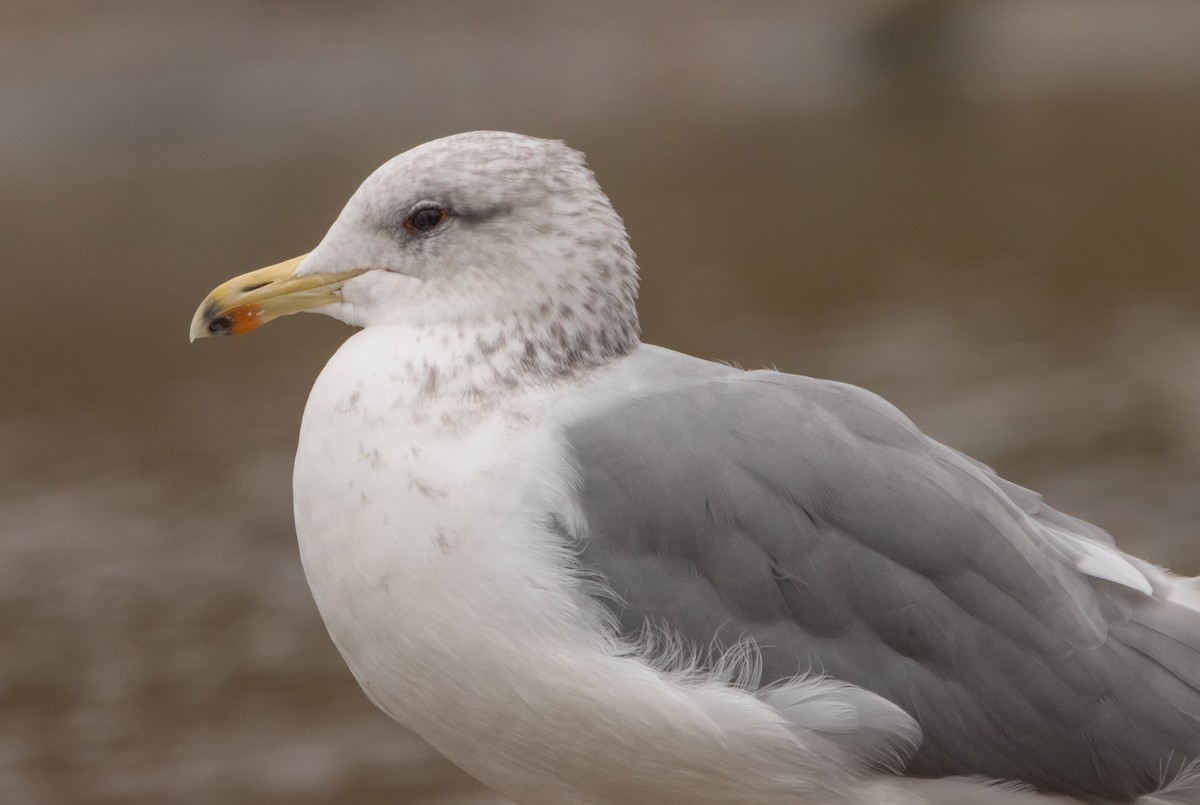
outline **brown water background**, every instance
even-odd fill
[[[434,136],[480,127],[565,138],[584,152],[627,223],[643,269],[644,340],[718,359],[852,381],[884,394],[930,433],[1115,534],[1123,548],[1194,575],[1200,564],[1200,5],[1190,2],[949,2],[669,3],[9,3],[0,4],[0,345],[0,801],[18,803],[409,803],[475,801],[481,790],[367,703],[327,639],[304,584],[290,519],[290,463],[303,402],[316,372],[349,330],[322,317],[295,317],[246,338],[187,344],[188,319],[205,292],[228,276],[311,249],[362,178],[387,157]]]

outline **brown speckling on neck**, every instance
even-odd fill
[[[365,182],[309,261],[328,270],[366,261],[387,268],[388,272],[367,272],[347,288],[343,310],[351,323],[402,327],[407,340],[396,353],[405,361],[401,380],[395,383],[395,399],[431,412],[430,403],[460,398],[473,406],[507,396],[520,389],[559,381],[594,369],[632,351],[638,345],[637,266],[623,224],[580,154],[561,143],[496,132],[475,132],[429,143],[387,163]],[[436,200],[453,212],[444,228],[418,236],[395,228],[420,200]]]
[[[437,393],[439,378],[439,369],[437,365],[427,365],[425,376],[421,384],[419,393],[423,396],[431,396]]]

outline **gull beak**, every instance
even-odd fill
[[[199,307],[192,320],[189,332],[190,340],[214,335],[245,334],[278,317],[326,305],[340,300],[342,287],[347,280],[364,272],[360,270],[332,273],[313,273],[297,277],[294,273],[306,254],[277,264],[241,275],[222,284],[212,291]]]

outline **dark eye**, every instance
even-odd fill
[[[428,232],[434,229],[448,217],[448,211],[442,206],[431,205],[418,208],[409,214],[404,221],[404,228],[410,232]]]

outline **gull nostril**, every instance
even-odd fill
[[[242,293],[247,293],[256,290],[272,283],[272,280],[266,281],[254,284],[248,285],[242,288]]]

